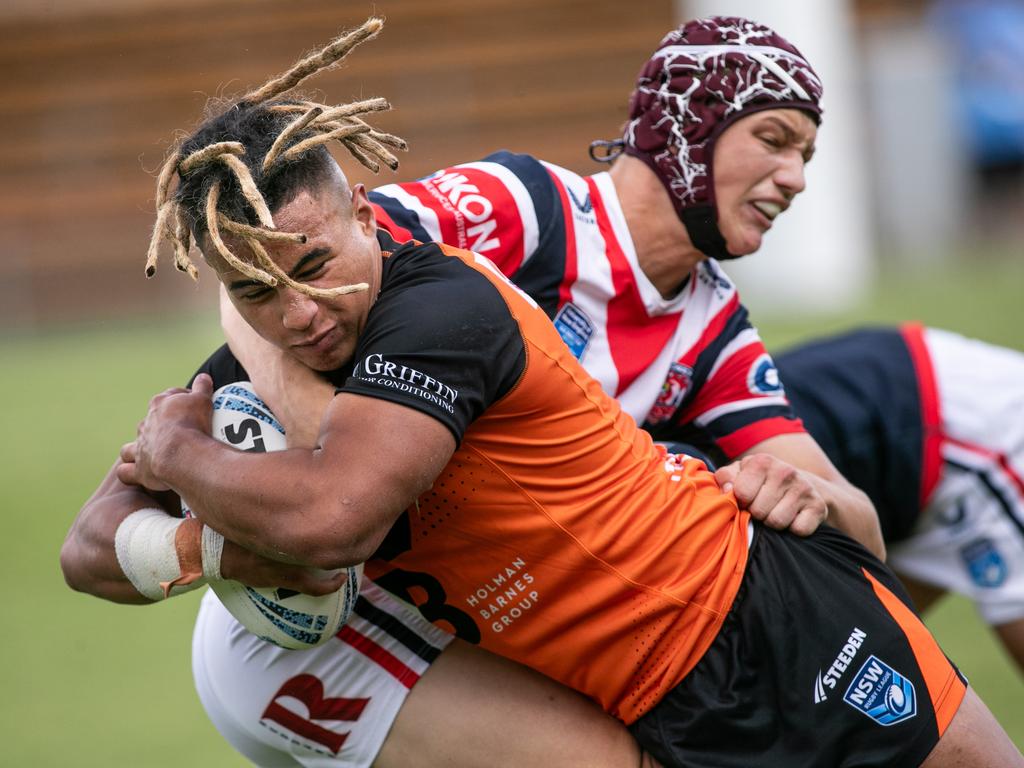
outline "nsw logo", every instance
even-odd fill
[[[843,697],[844,701],[881,725],[888,726],[916,716],[916,693],[912,682],[872,654],[860,669]]]
[[[1001,586],[1006,580],[1008,573],[1008,566],[992,540],[988,538],[980,538],[964,546],[960,551],[961,556],[967,567],[971,578],[977,586],[984,588],[995,588]]]
[[[748,390],[754,395],[779,395],[783,393],[783,387],[776,367],[770,356],[766,353],[759,356],[752,364],[748,372],[747,381]]]
[[[554,325],[560,336],[576,359],[580,360],[594,332],[593,324],[584,312],[575,305],[570,302],[562,306],[554,318]]]

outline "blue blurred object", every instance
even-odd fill
[[[957,79],[954,96],[964,128],[969,150],[976,165],[984,166],[1012,165],[1024,162],[1024,3],[1019,0],[938,0],[933,7],[932,19],[943,36],[949,42]]]

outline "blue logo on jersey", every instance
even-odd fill
[[[913,683],[872,654],[865,662],[844,695],[843,700],[881,725],[888,726],[916,716],[916,695]]]
[[[592,213],[593,207],[590,194],[591,193],[587,192],[582,202],[578,199],[573,191],[570,187],[566,186],[567,191],[574,204],[579,211],[584,214]]]
[[[1001,586],[1006,580],[1008,573],[1008,567],[1004,559],[997,549],[995,544],[990,538],[981,538],[969,543],[960,550],[960,554],[967,567],[972,579],[977,586],[984,588],[993,588]]]
[[[783,393],[783,387],[779,377],[777,369],[769,354],[762,354],[754,361],[749,370],[747,378],[747,385],[750,392],[756,395],[778,395]]]
[[[594,332],[594,326],[586,314],[575,305],[570,302],[563,305],[554,318],[554,324],[560,336],[576,359],[580,360]]]
[[[700,281],[707,284],[715,290],[717,294],[722,295],[732,290],[733,286],[730,280],[718,269],[713,261],[709,260],[705,260],[699,263],[697,274]]]

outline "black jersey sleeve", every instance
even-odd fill
[[[210,355],[188,381],[189,388],[193,384],[195,377],[202,373],[208,373],[213,380],[214,391],[225,385],[241,381],[249,381],[248,374],[230,350],[227,344],[223,345]]]
[[[421,411],[441,421],[460,442],[469,424],[513,387],[525,368],[525,346],[517,322],[492,281],[457,257],[447,255],[436,245],[407,244],[398,247],[385,263],[381,292],[370,311],[355,352],[353,372],[338,390],[391,401]]]

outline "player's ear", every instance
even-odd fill
[[[352,213],[353,217],[364,233],[368,236],[374,235],[377,229],[374,210],[369,201],[365,185],[360,183],[354,185],[352,189]]]

